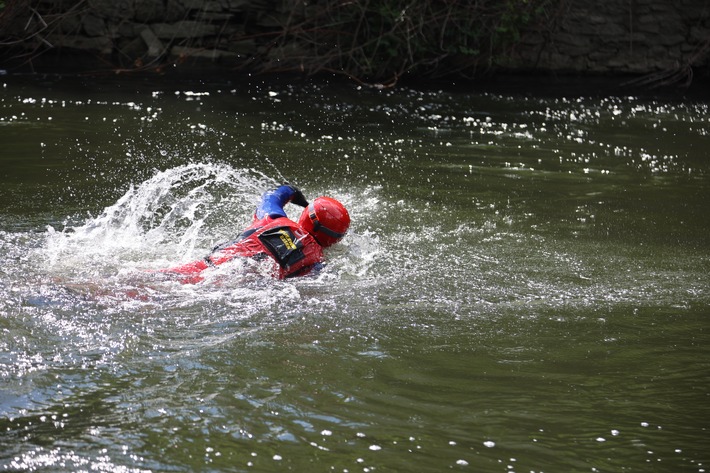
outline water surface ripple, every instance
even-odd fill
[[[707,319],[710,305],[709,104],[663,98],[511,95],[406,89],[375,92],[341,85],[306,83],[191,84],[185,83],[38,81],[7,78],[0,91],[0,135],[3,145],[0,181],[0,470],[4,471],[340,471],[613,472],[617,471],[708,471],[710,364]],[[154,270],[200,257],[216,244],[234,237],[248,223],[261,192],[285,180],[297,184],[311,198],[327,192],[350,208],[354,226],[345,240],[327,253],[328,264],[320,274],[296,280],[274,281],[263,264],[240,260],[211,272],[202,284],[181,285]]]

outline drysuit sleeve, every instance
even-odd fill
[[[257,208],[255,215],[258,220],[269,216],[273,218],[286,217],[287,215],[283,207],[289,202],[306,207],[308,203],[299,189],[290,185],[282,185],[277,188],[266,192],[262,195],[262,199],[260,204]]]

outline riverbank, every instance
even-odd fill
[[[441,5],[393,1],[376,6],[323,2],[310,6],[286,1],[276,5],[256,0],[215,0],[207,2],[188,0],[146,1],[138,2],[95,0],[60,2],[41,0],[32,9],[26,0],[11,0],[0,5],[0,69],[12,72],[103,74],[166,74],[234,76],[256,74],[300,73],[306,75],[340,75],[367,87],[388,88],[405,81],[494,82],[505,76],[556,78],[579,76],[596,80],[622,78],[619,82],[643,88],[674,87],[684,88],[710,77],[710,5],[701,0],[684,0],[672,3],[661,0],[608,0],[591,5],[584,0],[552,0],[536,4],[507,0],[469,5]]]

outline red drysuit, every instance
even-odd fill
[[[197,283],[204,279],[202,272],[207,269],[227,262],[236,257],[243,257],[260,259],[271,258],[274,262],[274,276],[280,279],[306,274],[321,263],[323,256],[322,248],[315,238],[295,222],[287,218],[283,206],[292,200],[298,204],[300,191],[288,185],[283,185],[272,191],[266,192],[262,197],[262,201],[255,214],[253,223],[235,240],[218,246],[205,258],[178,267],[165,270],[165,272],[183,275],[182,283]]]

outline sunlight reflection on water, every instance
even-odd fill
[[[198,87],[120,93],[96,90],[79,99],[56,91],[5,87],[0,129],[9,150],[0,193],[8,205],[0,215],[0,384],[0,464],[7,470],[191,471],[203,469],[249,471],[328,469],[346,471],[474,469],[478,471],[643,470],[650,464],[701,472],[707,464],[703,416],[707,411],[707,337],[703,327],[708,304],[707,170],[708,105],[629,97],[549,98],[402,90],[377,94],[314,85],[252,88]],[[319,275],[291,281],[273,281],[266,267],[241,260],[212,272],[204,283],[184,286],[151,271],[200,257],[247,225],[261,191],[292,177],[310,195],[333,193],[351,209],[353,232],[328,254],[328,265]]]

